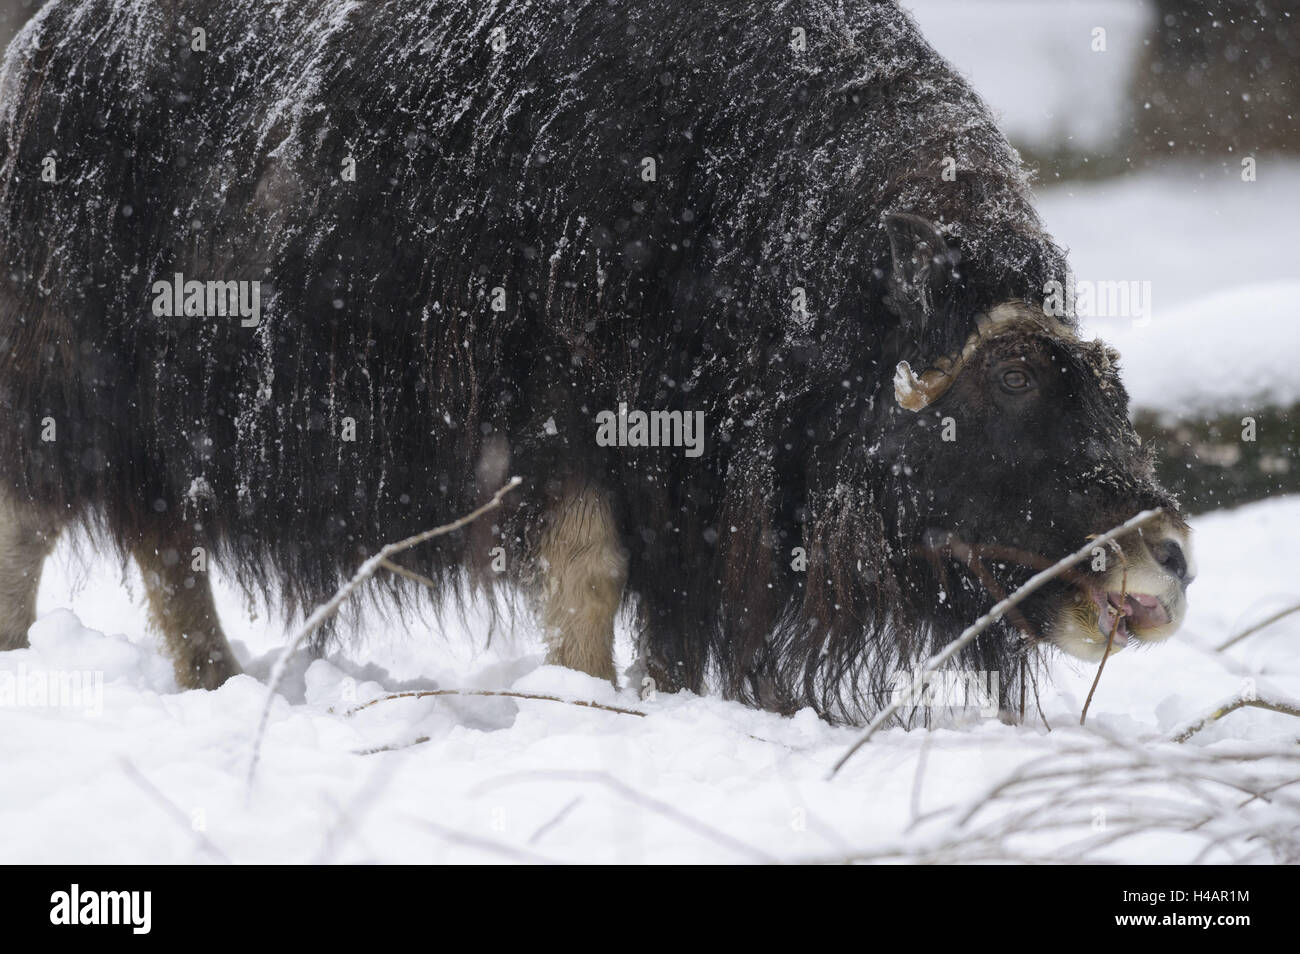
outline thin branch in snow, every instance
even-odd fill
[[[358,750],[354,750],[353,754],[360,755],[370,755],[393,751],[397,751],[408,748],[427,743],[431,740],[431,736],[419,736],[414,739],[403,743],[396,743]]]
[[[569,705],[597,709],[622,714],[644,717],[648,714],[642,711],[624,708],[589,700],[573,700],[551,695],[504,690],[437,689],[435,690],[413,690],[384,695],[358,705],[347,711],[346,715],[351,716],[380,702],[406,698],[418,698],[444,696],[461,696],[504,697],[554,702]]]
[[[427,819],[408,816],[413,823],[426,828],[449,842],[477,848],[487,852],[500,855],[512,861],[533,864],[556,865],[556,861],[536,853],[507,844],[456,830]]]
[[[779,860],[756,847],[740,840],[680,810],[668,803],[641,792],[614,776],[603,772],[579,770],[557,770],[553,771],[523,771],[496,779],[479,786],[479,790],[526,781],[581,781],[594,782],[605,786],[629,801],[664,817],[712,841],[763,864],[775,864]]]
[[[1300,752],[1292,746],[1226,751],[1136,740],[1092,729],[1041,757],[1027,761],[975,797],[919,816],[897,842],[810,860],[834,863],[873,861],[940,863],[1025,860],[1048,844],[1051,852],[1037,859],[1057,863],[1105,863],[1104,850],[1123,842],[1164,832],[1195,837],[1202,843],[1196,861],[1211,860],[1216,852],[1235,862],[1263,861],[1293,863],[1300,858],[1300,801],[1282,791],[1295,784]],[[1237,792],[1252,796],[1243,803]]]
[[[271,674],[266,700],[253,742],[246,782],[251,789],[266,728],[275,696],[287,670],[289,660],[314,632],[339,610],[345,601],[381,568],[391,564],[391,557],[437,537],[453,532],[467,525],[484,514],[499,507],[505,494],[520,485],[522,478],[516,476],[495,492],[487,502],[475,510],[451,522],[385,546],[364,562],[353,577],[337,591],[331,599],[314,610],[279,658]]]
[[[910,815],[913,823],[921,817],[921,790],[926,766],[926,762],[930,747],[931,736],[928,732],[922,742],[914,775],[910,804]]]
[[[1081,712],[1079,724],[1083,726],[1086,721],[1086,716],[1108,659],[1110,655],[1113,643],[1123,616],[1119,610],[1124,607],[1127,597],[1127,562],[1123,555],[1122,549],[1115,546],[1122,562],[1122,581],[1119,605],[1116,609],[1115,617],[1100,661],[1093,681]]]
[[[528,844],[536,844],[548,832],[561,823],[583,800],[583,796],[576,796],[568,802],[550,819],[539,827],[528,840]]]
[[[1159,507],[1138,514],[1126,522],[1102,535],[1089,540],[1080,548],[1048,568],[1036,574],[1007,598],[1000,601],[970,626],[956,639],[941,651],[930,658],[917,674],[909,691],[898,695],[877,715],[857,739],[832,767],[827,778],[833,778],[847,762],[903,705],[905,700],[917,698],[928,676],[946,664],[989,626],[1041,587],[1088,557],[1096,547],[1105,545],[1153,519],[1162,512]]]
[[[355,836],[362,818],[378,800],[390,783],[396,772],[397,762],[383,762],[371,773],[366,782],[345,807],[339,810],[337,820],[326,834],[316,856],[311,863],[315,865],[329,864],[342,849],[348,840]]]
[[[1216,648],[1217,653],[1225,650],[1278,621],[1290,615],[1300,612],[1300,603],[1282,610],[1253,625],[1241,632],[1233,636]]]
[[[219,862],[230,865],[232,860],[201,831],[195,828],[192,819],[143,774],[127,757],[121,757],[119,761],[126,775],[159,805],[169,817],[192,836],[200,848],[208,853]]]
[[[1171,731],[1168,737],[1169,741],[1184,742],[1209,725],[1242,708],[1253,707],[1300,717],[1300,703],[1279,699],[1259,698],[1252,695],[1240,694],[1220,704],[1206,714]]]

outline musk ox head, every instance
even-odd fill
[[[962,276],[959,256],[928,221],[905,214],[886,218],[894,267],[887,302],[900,321],[885,356],[895,365],[892,401],[885,394],[880,454],[893,456],[893,497],[901,502],[892,518],[895,545],[929,560],[953,622],[974,619],[978,612],[1066,554],[1145,509],[1160,507],[1164,513],[1026,600],[1009,619],[1022,632],[1085,660],[1100,660],[1113,630],[1112,650],[1165,639],[1179,627],[1186,610],[1185,590],[1195,574],[1186,525],[1173,498],[1155,481],[1152,456],[1129,423],[1128,397],[1117,372],[1118,354],[1100,341],[1081,341],[1070,324],[1045,314],[1038,301],[988,301],[960,307],[979,276]]]

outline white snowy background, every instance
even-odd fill
[[[543,665],[541,645],[526,623],[485,649],[483,616],[406,625],[366,618],[360,643],[327,659],[297,658],[274,705],[255,781],[246,783],[250,747],[285,630],[265,608],[251,606],[214,571],[223,620],[247,673],[214,692],[180,692],[147,622],[136,569],[65,539],[45,571],[30,649],[0,654],[0,670],[19,675],[77,670],[103,673],[102,708],[19,706],[0,711],[0,862],[417,862],[440,861],[729,862],[866,858],[944,860],[1278,861],[1295,852],[1300,808],[1285,783],[1300,778],[1295,755],[1300,719],[1256,709],[1238,710],[1181,745],[1163,740],[1174,728],[1240,691],[1300,698],[1300,615],[1289,617],[1221,654],[1213,648],[1231,635],[1300,599],[1300,497],[1280,497],[1193,520],[1199,573],[1186,626],[1172,642],[1111,657],[1083,730],[1077,721],[1095,670],[1060,659],[1026,725],[978,719],[956,729],[882,731],[831,782],[825,776],[857,732],[828,726],[808,711],[787,719],[712,697],[664,696],[645,701],[584,675]],[[1089,329],[1118,345],[1134,401],[1152,409],[1300,401],[1296,198],[1300,195],[1300,162],[1261,161],[1257,182],[1243,184],[1233,156],[1093,182],[1041,185],[1039,207],[1081,278],[1150,280],[1153,306],[1151,323],[1099,318]],[[912,5],[933,42],[973,79],[1021,142],[1075,135],[1099,152],[1107,150],[1131,57],[1111,56],[1103,76],[1075,43],[1101,8],[1116,52],[1143,27],[1144,6],[1132,3],[969,5],[959,0],[920,0]],[[386,701],[349,716],[348,708],[387,692],[431,687],[507,689],[639,709],[645,718],[547,701],[446,697]],[[624,665],[630,649],[625,625],[618,646]],[[1009,36],[1008,22],[1035,12]]]

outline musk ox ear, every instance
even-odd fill
[[[943,336],[942,319],[957,287],[959,252],[948,246],[935,226],[922,217],[906,213],[889,213],[882,219],[890,242],[891,270],[885,303],[899,319],[907,336],[920,345],[936,344]]]

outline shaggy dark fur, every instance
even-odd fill
[[[832,718],[854,718],[877,707],[895,669],[951,638],[993,601],[985,585],[941,547],[949,534],[1057,557],[1143,506],[1163,501],[1126,420],[1127,400],[1101,348],[1062,352],[1062,375],[1032,414],[1015,416],[981,393],[953,393],[919,415],[898,408],[891,381],[900,358],[919,368],[965,342],[975,312],[1008,298],[1039,302],[1046,279],[1067,280],[1066,262],[1033,213],[1024,171],[981,102],[891,2],[502,1],[54,0],[14,43],[5,66],[0,134],[0,481],[20,498],[103,525],[122,546],[161,532],[209,548],[247,583],[281,589],[291,605],[318,603],[376,547],[474,508],[506,469],[482,464],[485,448],[504,448],[527,486],[495,523],[427,546],[411,561],[451,589],[498,544],[522,576],[547,494],[575,474],[612,491],[654,671],[673,686],[705,686],[785,711],[810,703]],[[263,281],[263,321],[256,329],[229,318],[154,318],[150,285],[179,271],[188,278]],[[598,448],[594,415],[625,400],[631,408],[704,411],[706,450]],[[907,212],[939,225],[947,245],[915,274],[892,257],[885,214]],[[965,664],[998,673],[1013,700],[1027,643],[1008,624],[984,634]],[[926,231],[896,218],[893,237],[901,260]],[[959,441],[938,442],[938,420],[957,417]],[[38,440],[44,417],[59,422],[57,443]],[[358,422],[357,442],[340,441],[342,417]],[[807,290],[807,317],[791,308],[794,287]],[[998,584],[1010,587],[1028,571],[1007,565]],[[57,184],[39,178],[47,156],[57,159]],[[792,27],[806,30],[807,52],[791,49]],[[194,27],[206,30],[206,53],[190,50]],[[808,571],[792,570],[794,547],[807,550]],[[506,289],[506,310],[491,310],[492,287]],[[642,179],[643,157],[657,160],[657,180]],[[941,178],[944,157],[956,160],[956,182]],[[339,175],[352,156],[357,180]]]

